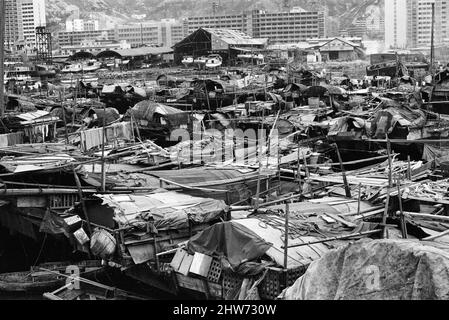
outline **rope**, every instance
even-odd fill
[[[48,234],[46,232],[40,249],[40,250],[38,255],[33,265],[33,267],[36,267],[37,263],[38,262],[43,250],[47,237]]]

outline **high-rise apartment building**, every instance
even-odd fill
[[[253,11],[252,16],[252,36],[255,38],[268,38],[273,43],[291,43],[304,41],[309,38],[326,37],[325,30],[325,17],[323,12],[315,11],[317,12],[302,11],[271,13],[263,11]]]
[[[125,24],[126,25],[117,25],[115,28],[115,40],[119,41],[126,40],[133,47],[137,47],[150,44],[170,47],[183,39],[187,34],[185,29],[183,23],[173,19],[164,19],[159,21],[155,21]]]
[[[67,32],[80,31],[95,31],[99,30],[99,22],[98,20],[94,20],[74,19],[67,19],[66,22],[66,30]]]
[[[18,1],[14,0],[6,0],[5,7],[5,48],[11,50],[19,40],[20,35],[19,32],[19,24],[18,5]]]
[[[143,22],[141,23],[133,23],[121,25],[116,25],[115,30],[115,40],[119,41],[126,40],[133,47],[137,47],[142,46],[148,44],[160,44],[162,41],[160,29],[160,25],[156,22]]]
[[[146,45],[160,45],[170,47],[183,39],[187,36],[187,32],[184,28],[183,22],[173,19],[165,19],[158,21],[144,21],[137,23],[133,23],[116,25],[114,29],[108,29],[98,30],[97,25],[93,28],[87,28],[80,25],[59,33],[58,37],[60,46],[80,46],[83,41],[88,40],[113,40],[119,42],[125,41],[133,47],[138,47]]]
[[[59,32],[58,37],[58,43],[60,47],[67,46],[76,46],[81,45],[82,42],[88,40],[115,40],[115,34],[114,30],[97,30],[91,31],[75,31],[69,32],[65,31],[63,32]]]
[[[163,46],[171,47],[185,38],[188,34],[185,28],[183,23],[177,20],[173,19],[162,19],[160,23],[161,23],[161,38]]]
[[[408,0],[385,0],[385,44],[387,48],[404,48],[408,46],[407,35],[408,37],[408,24],[409,20],[408,13]]]
[[[19,0],[18,5],[20,32],[23,37],[24,42],[26,47],[30,48],[34,48],[36,45],[36,27],[46,26],[46,21],[45,0]]]
[[[435,7],[434,32],[434,43],[437,45],[442,44],[447,41],[449,34],[449,1],[445,0],[413,0],[417,2],[416,23],[416,46],[421,47],[425,47],[430,46],[431,42],[432,14],[432,3]]]
[[[288,12],[269,12],[261,10],[255,10],[235,15],[224,15],[206,16],[190,17],[185,20],[185,24],[190,34],[201,27],[208,28],[231,29],[242,31],[252,37],[257,38],[269,38],[271,43],[292,43],[306,40],[310,38],[326,37],[326,11],[308,11],[295,9]]]
[[[11,49],[18,46],[24,46],[28,48],[34,48],[36,44],[36,27],[46,26],[45,0],[6,0],[6,7],[5,18],[6,22],[5,35],[5,43],[7,47]]]
[[[245,13],[233,15],[225,15],[203,16],[190,17],[185,19],[185,26],[188,30],[189,34],[194,32],[202,27],[206,28],[225,29],[231,29],[241,31],[251,36],[252,32],[252,15],[246,11]]]
[[[449,0],[385,0],[385,43],[387,48],[398,48],[429,47],[431,43],[432,19],[432,3],[435,7],[434,40],[435,45],[443,44],[449,41]]]

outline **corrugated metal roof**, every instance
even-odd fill
[[[181,184],[190,186],[197,185],[205,186],[214,183],[222,185],[231,180],[238,179],[253,178],[257,174],[254,170],[249,173],[245,174],[236,169],[225,169],[205,168],[201,168],[184,169],[175,171],[171,170],[165,170],[148,172],[151,175]]]
[[[37,110],[39,111],[30,112],[22,114],[17,115],[16,117],[26,121],[30,121],[33,120],[46,116],[50,115],[50,113],[46,111],[41,110]]]
[[[272,247],[265,253],[270,257],[279,265],[284,265],[284,234],[282,228],[275,228],[263,222],[256,217],[256,218],[233,220],[232,223],[239,224],[244,226],[252,231],[267,242],[272,244]],[[307,265],[313,261],[320,258],[330,250],[327,246],[321,243],[298,247],[288,248],[288,252],[287,267],[291,268],[299,266]],[[302,236],[294,241],[290,239],[291,244],[310,242],[320,240],[316,237],[310,236]],[[294,227],[294,224],[289,223],[290,228]],[[270,216],[274,218],[276,216]]]
[[[223,41],[230,45],[265,45],[268,40],[267,38],[259,39],[253,38],[246,34],[238,30],[226,29],[203,28],[207,32],[219,38]]]
[[[0,166],[5,169],[9,172],[19,173],[20,172],[31,172],[43,170],[49,170],[53,169],[58,168],[68,163],[76,161],[70,155],[64,154],[52,154],[50,155],[41,155],[21,157],[15,158],[11,160],[3,160],[0,162]]]

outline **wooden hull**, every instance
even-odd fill
[[[395,77],[397,70],[396,66],[395,65],[393,66],[385,66],[377,68],[367,68],[367,76],[386,76]]]
[[[67,278],[64,274],[66,272],[66,268],[72,265],[78,267],[80,271],[80,275],[84,277],[91,277],[104,271],[104,268],[99,261],[87,261],[77,264],[73,264],[61,262],[59,263],[47,263],[38,266],[29,271],[8,273],[0,274],[0,291],[7,292],[43,292],[63,286]]]
[[[60,283],[64,283],[65,279],[59,279],[44,281],[39,281],[35,282],[31,280],[23,280],[29,278],[30,272],[16,272],[14,273],[9,273],[0,275],[0,291],[9,292],[34,292],[45,291],[54,288],[56,288],[62,284]]]
[[[78,289],[72,288],[71,284],[62,287],[52,292],[43,293],[43,297],[49,300],[64,300],[68,301],[75,300],[149,300],[146,297],[136,294],[128,292],[112,287],[107,286],[100,283],[88,280],[80,277],[79,282],[80,285]]]
[[[222,66],[222,63],[206,63],[206,68],[217,68]]]

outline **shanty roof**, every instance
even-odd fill
[[[279,265],[284,265],[285,244],[283,230],[284,225],[283,218],[273,215],[268,215],[263,218],[258,217],[242,219],[237,219],[227,222],[216,224],[198,234],[190,239],[187,245],[188,251],[198,252],[211,255],[221,255],[226,257],[232,267],[238,267],[242,262],[254,260],[259,258],[266,254]],[[313,261],[318,259],[329,251],[329,247],[321,243],[316,243],[287,249],[287,267],[291,268],[308,265]],[[292,241],[299,244],[319,240],[314,236],[303,235]],[[294,222],[289,222],[289,226],[294,229],[296,225]],[[272,221],[275,223],[267,223],[267,221]]]
[[[50,113],[46,111],[40,110],[32,112],[17,115],[16,117],[21,119],[27,121],[35,120],[42,117],[50,115]]]
[[[323,44],[320,46],[323,46],[333,41],[337,40],[339,41],[347,44],[354,47],[359,47],[361,46],[355,43],[340,37],[334,37],[336,38],[327,41]]]
[[[20,121],[21,126],[22,125],[26,125],[39,123],[59,121],[59,117],[53,117],[49,112],[41,110],[37,110],[37,111],[30,112],[21,114],[14,116],[24,121]]]
[[[266,253],[269,256],[279,265],[284,265],[284,243],[283,230],[267,224],[256,217],[255,218],[235,220],[231,222],[244,226],[272,245]],[[318,259],[331,249],[321,243],[293,248],[288,248],[288,252],[287,267],[294,267],[308,264],[313,261]],[[293,241],[290,238],[291,244],[317,241],[319,238],[312,236],[303,236]],[[273,215],[266,217],[278,221],[282,220]],[[290,227],[294,227],[294,223],[289,223]]]
[[[267,43],[268,39],[264,38],[259,39],[253,38],[246,34],[238,30],[226,29],[204,28],[202,29],[207,32],[219,38],[223,41],[230,45],[263,45]]]
[[[192,33],[181,41],[174,45],[173,48],[179,48],[184,46],[189,45],[194,42],[199,42],[203,43],[210,42],[215,42],[218,38],[221,45],[234,46],[239,46],[237,47],[246,46],[264,46],[268,43],[268,38],[257,39],[253,38],[246,34],[240,31],[236,30],[229,29],[209,28],[200,28]]]
[[[107,195],[107,194],[95,196],[103,200],[103,204],[108,206],[114,209],[115,215],[114,219],[124,225],[136,223],[143,221],[152,217],[160,227],[171,227],[175,228],[188,226],[189,214],[191,219],[198,223],[203,223],[213,220],[222,214],[226,208],[226,204],[222,201],[208,198],[196,197],[174,192],[158,192],[160,193],[132,195],[126,194]]]
[[[40,155],[31,156],[19,157],[9,160],[3,160],[0,162],[0,166],[6,171],[10,173],[25,173],[45,170],[47,171],[60,168],[67,164],[75,161],[76,160],[69,155],[65,154]]]
[[[159,103],[148,100],[145,100],[138,103],[131,109],[135,114],[134,116],[141,116],[144,118],[152,119],[152,115],[155,113],[158,113],[162,115],[165,115],[185,113],[185,112],[179,109],[175,108]]]

